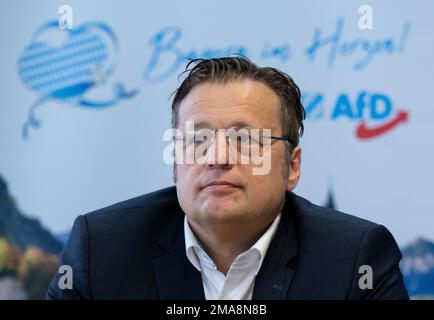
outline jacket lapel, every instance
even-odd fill
[[[160,244],[166,252],[160,257],[153,260],[153,267],[160,298],[166,300],[191,300],[195,299],[200,300],[205,300],[201,276],[200,272],[191,264],[186,255],[183,228],[184,213],[180,210],[176,223],[171,224],[161,238]]]
[[[296,209],[292,200],[292,193],[287,193],[284,207],[282,210],[282,218],[275,236],[270,245],[266,256],[255,281],[254,289],[252,298],[256,300],[266,299],[273,300],[281,300],[286,298],[290,286],[295,272],[295,260],[298,250],[298,243],[295,223]]]

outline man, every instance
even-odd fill
[[[260,68],[245,58],[236,56],[218,59],[199,59],[192,62],[193,66],[176,92],[172,106],[172,127],[177,129],[175,153],[174,178],[176,186],[150,193],[76,218],[67,246],[61,255],[61,264],[70,266],[73,272],[73,288],[61,289],[61,273],[55,276],[47,292],[47,299],[409,299],[398,267],[401,254],[393,237],[384,226],[315,205],[293,193],[300,176],[301,154],[299,138],[303,132],[304,110],[300,101],[300,91],[290,76],[273,68]],[[188,148],[202,146],[205,141],[206,147],[188,163]],[[261,172],[257,170],[260,163],[255,158],[259,157],[266,169]],[[242,155],[250,161],[239,162]],[[244,141],[251,149],[242,149]]]

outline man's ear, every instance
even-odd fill
[[[288,178],[287,191],[291,191],[294,190],[298,183],[300,177],[301,171],[301,150],[300,146],[297,146],[292,152],[290,156],[290,163],[289,174]]]

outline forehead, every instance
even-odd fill
[[[212,128],[227,128],[235,125],[239,126],[241,125],[260,128],[274,128],[280,126],[280,100],[276,93],[266,85],[261,82],[249,80],[240,80],[222,84],[220,83],[205,83],[194,87],[182,101],[179,110],[179,128],[185,127],[185,122],[189,120],[194,120],[195,124]]]

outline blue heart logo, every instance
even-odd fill
[[[108,25],[101,23],[87,23],[71,30],[63,30],[58,27],[57,21],[50,21],[36,31],[30,43],[19,58],[18,63],[18,72],[23,82],[32,90],[38,93],[40,97],[30,108],[28,118],[23,127],[23,137],[27,139],[29,127],[39,128],[40,122],[35,115],[35,109],[49,99],[55,99],[85,107],[98,108],[105,108],[113,105],[121,99],[130,98],[136,94],[136,90],[126,92],[122,84],[117,83],[115,87],[115,96],[104,101],[91,101],[85,98],[85,94],[94,87],[105,81],[114,72],[119,46],[116,36]],[[41,39],[44,34],[54,30],[58,32],[66,32],[66,39],[60,47],[54,47],[47,42]]]

